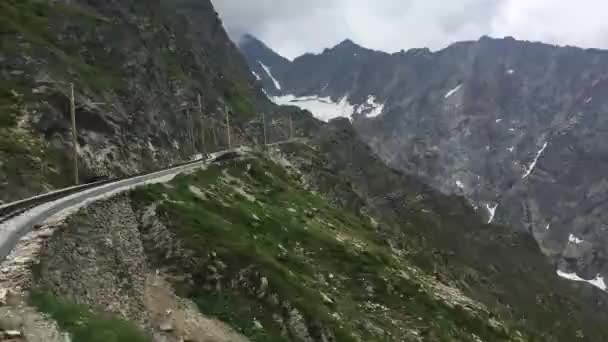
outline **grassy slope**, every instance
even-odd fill
[[[378,235],[423,270],[462,290],[470,297],[482,302],[503,320],[513,322],[520,331],[539,340],[554,341],[570,341],[577,340],[602,341],[608,338],[603,322],[607,319],[606,294],[596,288],[580,286],[559,278],[555,273],[555,268],[540,251],[533,238],[525,232],[514,231],[508,227],[486,224],[461,197],[444,195],[430,188],[416,179],[390,169],[373,155],[368,147],[359,141],[349,122],[333,122],[320,133],[315,149],[299,144],[284,145],[282,150],[290,155],[290,160],[299,160],[299,168],[306,171],[311,180],[322,192],[332,194],[332,198],[341,199],[340,204],[355,211],[371,211],[383,220],[377,230]]]
[[[486,341],[516,340],[517,334],[504,326],[491,324],[491,316],[481,307],[468,310],[461,306],[448,304],[458,296],[454,293],[446,295],[447,302],[438,298],[439,291],[435,281],[414,267],[406,259],[395,256],[378,238],[369,218],[353,215],[332,205],[325,198],[302,189],[299,184],[279,166],[264,158],[228,162],[225,166],[215,166],[190,176],[177,177],[169,187],[156,185],[136,191],[132,196],[141,205],[146,205],[165,197],[158,211],[186,248],[194,252],[195,260],[207,260],[211,249],[228,267],[226,277],[235,279],[242,270],[251,268],[268,279],[269,291],[288,301],[309,320],[334,331],[339,341],[362,340],[366,341],[412,339],[419,335],[429,340],[448,341],[472,341],[475,335]],[[281,341],[290,339],[281,337],[281,328],[271,316],[279,310],[265,299],[238,287],[216,292],[196,283],[184,293],[198,303],[203,312],[214,315],[235,326],[255,341]],[[264,327],[263,331],[255,330],[252,323],[255,317]],[[191,186],[204,190],[204,197],[198,196]],[[193,278],[205,279],[204,272]]]

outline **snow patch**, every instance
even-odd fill
[[[379,115],[383,112],[384,108],[384,103],[378,103],[375,95],[368,95],[366,102],[358,106],[357,105],[356,113],[360,114],[364,114],[368,117],[375,117]]]
[[[492,207],[491,208],[490,204],[486,204],[486,209],[487,207],[488,212],[490,215],[488,222],[488,225],[490,222],[491,224],[494,219],[495,215],[498,205],[499,204],[497,204]]]
[[[329,85],[329,83],[325,84],[321,89],[321,92],[325,91]]]
[[[323,97],[311,96],[299,97],[289,94],[290,95],[274,96],[270,98],[274,103],[281,105],[289,105],[296,106],[309,111],[317,118],[324,121],[328,121],[337,117],[345,117],[350,118],[355,111],[354,106],[350,104],[346,95],[339,102],[335,102],[329,97]]]
[[[496,123],[500,123],[503,119],[501,118],[499,118],[495,120]]]
[[[511,132],[515,132],[515,129],[513,128],[509,128],[510,133]]]
[[[592,97],[590,97],[585,100],[585,104],[589,104],[592,100]]]
[[[506,72],[510,75],[511,75],[515,73],[516,72],[512,69],[510,69]]]
[[[255,76],[256,80],[260,81],[263,79],[254,71],[252,71],[252,74]]]
[[[551,225],[550,223],[546,225],[545,229],[548,230],[550,229]]]
[[[570,234],[569,237],[569,243],[577,244],[577,245],[582,243],[585,241],[581,239],[572,234]]]
[[[514,147],[513,146],[509,148],[507,148],[507,152],[508,151],[512,153],[514,152]]]
[[[460,90],[463,84],[459,84],[454,88],[447,92],[444,97],[446,99],[453,95],[455,93],[459,90]]]
[[[324,121],[328,121],[337,117],[342,117],[351,118],[354,113],[362,114],[368,117],[375,117],[381,114],[384,109],[384,103],[378,103],[375,95],[368,95],[366,102],[360,105],[354,105],[349,102],[347,94],[337,103],[329,97],[309,96],[303,96],[299,97],[289,94],[288,95],[276,96],[270,97],[270,100],[279,105],[292,105],[310,111],[317,118]]]
[[[599,288],[604,291],[608,290],[604,280],[604,277],[599,274],[598,274],[595,279],[589,280],[588,283]]]
[[[271,72],[271,69],[262,63],[263,62],[258,61],[258,62],[262,67],[267,74],[271,79],[273,82],[276,89],[281,90],[282,90],[280,83],[274,78]]]
[[[533,171],[540,157],[547,147],[548,146],[548,142],[545,142],[542,147],[537,153],[534,159],[530,165],[526,170],[525,174],[522,177],[522,179],[524,179],[528,177]]]
[[[464,184],[459,180],[456,181],[456,186],[461,189],[464,189]]]
[[[590,280],[586,280],[580,277],[575,273],[568,273],[557,270],[557,275],[562,278],[574,281],[581,282],[585,282],[598,288],[604,291],[606,291],[608,288],[605,283],[604,278],[604,277],[599,274],[594,279]]]

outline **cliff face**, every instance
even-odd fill
[[[276,89],[263,80],[261,84],[275,101],[308,108],[319,117],[346,116],[353,118],[359,134],[387,164],[418,177],[445,193],[463,195],[489,221],[506,224],[533,234],[545,253],[566,273],[576,273],[587,280],[608,276],[605,224],[606,148],[603,143],[606,139],[608,103],[602,94],[608,85],[608,55],[607,51],[556,46],[514,40],[483,37],[477,41],[456,43],[441,51],[417,49],[391,54],[365,49],[348,40],[319,54],[305,54],[287,65],[256,51],[264,51],[262,42],[251,39],[241,47],[251,65],[265,63],[282,89]]]
[[[7,0],[0,5],[0,201],[14,200],[49,188],[65,186],[71,181],[69,101],[69,83],[75,83],[76,117],[83,180],[92,175],[120,175],[162,167],[200,152],[225,148],[227,144],[224,129],[224,103],[230,107],[234,128],[233,144],[238,144],[252,139],[244,135],[242,127],[254,117],[257,109],[271,106],[259,89],[253,86],[254,79],[240,53],[227,35],[209,0],[100,1],[88,0],[64,1],[29,0]],[[198,107],[197,94],[202,96],[202,114]],[[201,135],[204,130],[206,137],[204,147]]]

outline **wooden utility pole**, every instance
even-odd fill
[[[195,140],[194,135],[194,121],[193,116],[189,109],[187,109],[187,111],[189,126],[190,144],[191,142],[192,155],[196,154]]]
[[[214,146],[215,144],[214,148],[217,149],[219,145],[218,138],[217,127],[217,123],[215,118],[212,118],[212,129],[211,131],[213,136]]]
[[[289,113],[289,117],[290,133],[290,139],[291,141],[294,137],[293,122],[292,113]]]
[[[73,146],[73,163],[74,181],[75,185],[79,185],[78,157],[78,146],[76,126],[75,101],[74,88],[74,84],[70,82],[70,111],[71,123]]]
[[[227,106],[225,106],[226,121],[227,129],[227,139],[228,149],[231,149],[231,141],[230,126],[229,111]]]
[[[262,118],[263,130],[264,148],[267,144],[267,138],[266,127],[265,114],[266,113],[262,112]]]
[[[204,121],[204,117],[202,103],[201,94],[199,93],[197,97],[198,106],[199,110],[200,137],[201,143],[201,153],[206,154],[205,142]]]

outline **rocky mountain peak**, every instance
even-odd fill
[[[325,49],[321,55],[324,56],[330,56],[342,58],[346,57],[346,62],[350,61],[351,57],[361,57],[374,51],[361,46],[356,43],[350,39],[346,39],[341,42],[337,44],[333,47],[329,49]]]
[[[239,40],[239,45],[250,66],[251,71],[255,78],[263,87],[267,93],[276,95],[282,92],[281,84],[276,79],[281,78],[283,73],[290,67],[291,62],[286,58],[275,52],[271,49],[262,41],[251,34],[246,34]]]
[[[350,39],[346,39],[335,45],[333,49],[335,50],[342,49],[361,49],[362,47]]]

